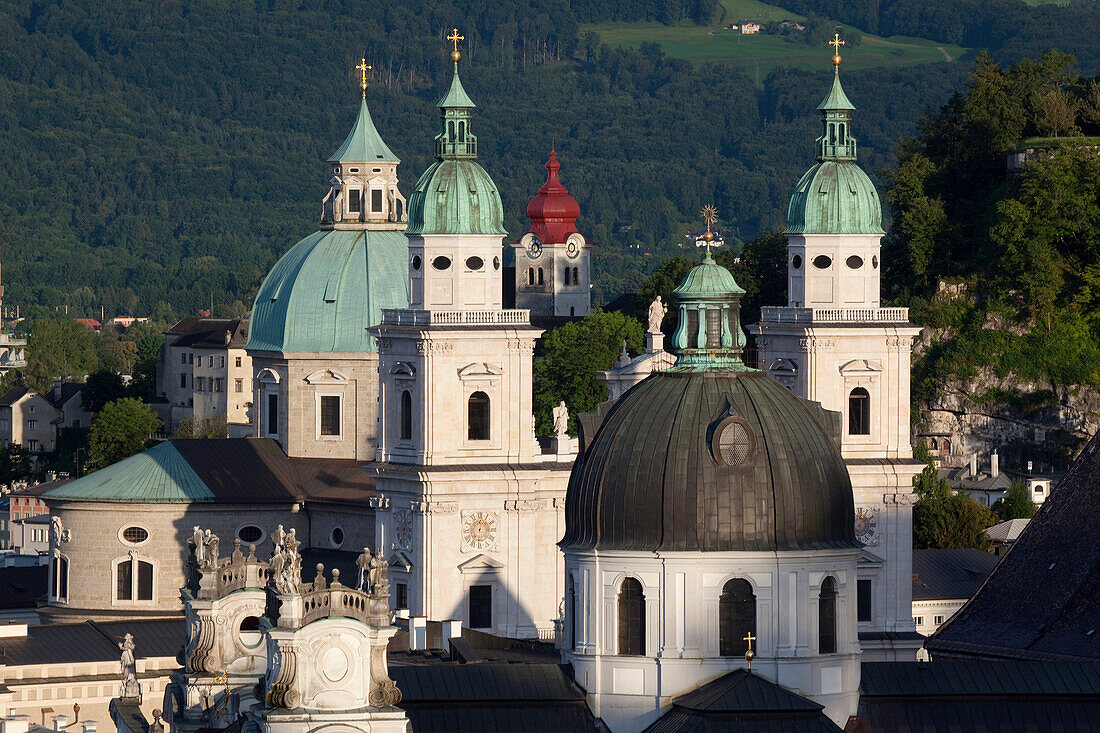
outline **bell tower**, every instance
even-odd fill
[[[788,211],[788,306],[762,308],[761,321],[749,328],[756,336],[761,368],[798,395],[843,414],[842,451],[854,488],[856,538],[865,546],[858,565],[858,607],[860,639],[867,661],[912,660],[923,641],[912,626],[911,603],[913,478],[924,466],[912,458],[909,423],[911,346],[920,329],[909,323],[907,308],[883,308],[880,301],[881,204],[875,187],[856,162],[856,141],[851,130],[854,107],[845,94],[839,78],[840,38],[835,36],[834,76],[829,94],[819,106],[823,131],[816,141],[817,160],[796,185]]]

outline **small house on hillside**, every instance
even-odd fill
[[[742,24],[740,28],[742,34],[757,34],[761,32],[761,28],[760,24],[750,21]]]

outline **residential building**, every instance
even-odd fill
[[[993,554],[976,549],[918,549],[913,551],[913,618],[917,632],[925,636],[931,635],[962,606],[978,589],[996,565],[999,558]]]
[[[11,548],[15,553],[30,555],[46,555],[49,549],[50,541],[49,534],[51,522],[50,514],[45,513],[11,522]]]
[[[230,437],[240,437],[251,433],[253,383],[251,358],[244,348],[248,335],[248,318],[222,319],[189,317],[181,320],[166,331],[161,360],[157,368],[158,392],[168,403],[164,430],[170,434],[184,418],[191,417],[201,420],[224,414],[228,423]]]
[[[1017,518],[999,523],[985,530],[985,534],[993,544],[994,554],[999,557],[1006,553],[1028,524],[1030,519]]]
[[[748,21],[741,24],[740,30],[741,34],[756,34],[760,33],[762,29],[760,24],[750,21]]]
[[[45,396],[58,411],[58,415],[54,422],[58,430],[69,428],[89,428],[91,420],[91,413],[84,409],[82,404],[84,384],[62,380],[55,382],[53,389]]]
[[[1012,477],[999,469],[999,453],[993,452],[990,456],[989,470],[982,470],[979,466],[977,454],[971,454],[969,464],[961,467],[937,469],[939,476],[945,480],[952,490],[958,493],[964,493],[984,506],[991,507],[1006,494],[1013,481]],[[1049,482],[1044,482],[1043,487],[1049,487]]]
[[[22,446],[33,456],[52,452],[56,446],[57,429],[55,423],[60,413],[50,401],[30,387],[14,387],[0,397],[0,445],[18,444]]]

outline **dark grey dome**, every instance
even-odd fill
[[[566,549],[752,551],[859,547],[853,529],[853,498],[850,478],[838,449],[839,415],[795,395],[760,371],[675,370],[652,375],[606,408],[581,416],[581,452],[571,473],[565,508],[566,530],[561,546]]]

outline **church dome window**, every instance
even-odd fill
[[[732,467],[737,467],[750,463],[755,454],[756,440],[751,429],[742,418],[730,417],[725,420],[715,429],[712,441],[712,451],[715,459],[719,464]]]
[[[481,257],[475,256],[467,257],[465,264],[467,269],[473,271],[479,271],[483,269],[484,265],[484,261]]]
[[[875,254],[872,258],[872,264],[873,268],[877,269],[878,267],[878,258]]]
[[[340,548],[344,542],[344,533],[341,527],[333,527],[330,537],[331,543],[334,548]]]
[[[792,259],[792,267],[796,270],[801,269],[803,261],[801,256],[796,254]]]
[[[864,264],[864,260],[860,256],[856,255],[850,255],[846,260],[846,264],[848,268],[853,269],[860,269]]]
[[[837,589],[835,579],[830,576],[824,579],[820,589],[818,603],[818,620],[819,624],[818,635],[819,639],[818,650],[819,654],[826,654],[837,653],[836,606]]]
[[[374,173],[380,173],[383,171],[379,168],[375,168],[371,170]]]
[[[264,533],[262,529],[255,525],[244,525],[237,530],[237,537],[245,544],[257,544],[263,539]]]
[[[350,168],[349,171],[349,173],[359,173],[359,169],[357,168]]]
[[[432,261],[432,266],[437,270],[443,271],[449,269],[452,265],[450,258],[443,256],[437,256]]]
[[[412,259],[412,266],[415,271],[419,271],[421,267],[422,263],[422,259],[419,255],[415,255]]]
[[[818,255],[812,261],[815,268],[822,269],[828,269],[832,264],[832,259],[826,255]]]
[[[146,541],[149,537],[149,532],[144,528],[136,525],[124,528],[121,533],[122,540],[129,544],[140,544]]]
[[[756,598],[751,585],[746,579],[736,578],[728,581],[724,584],[719,600],[719,640],[720,656],[735,657],[743,656],[748,650],[748,636],[755,636],[756,624]]]
[[[242,618],[239,626],[238,633],[242,644],[248,649],[257,649],[264,640],[261,629],[260,620],[257,616],[247,616]]]
[[[626,656],[645,656],[645,598],[641,582],[634,578],[628,577],[622,581],[618,598],[618,654]]]

